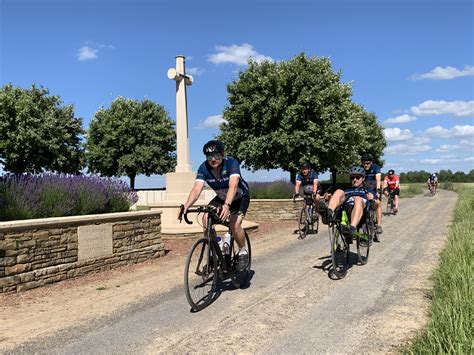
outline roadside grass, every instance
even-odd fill
[[[455,211],[453,224],[451,228],[446,246],[440,254],[440,263],[433,275],[434,286],[430,294],[432,301],[429,320],[426,328],[412,343],[400,350],[403,354],[474,354],[473,333],[473,317],[474,303],[472,291],[473,279],[473,266],[472,262],[474,255],[473,239],[474,235],[474,186],[466,184],[451,184],[450,189],[458,193],[458,200]]]
[[[419,195],[423,193],[423,187],[424,185],[417,183],[411,183],[407,184],[403,184],[401,185],[400,198],[408,198],[413,197],[417,195]]]

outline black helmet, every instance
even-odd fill
[[[217,140],[209,140],[203,147],[203,152],[206,156],[206,154],[219,153],[223,154],[224,150],[224,145],[221,141]]]
[[[354,166],[350,169],[349,174],[350,176],[355,175],[360,175],[364,177],[365,179],[365,171],[363,167],[359,166]]]
[[[303,169],[310,169],[311,167],[310,163],[308,162],[303,162],[300,166],[301,171]]]
[[[391,168],[388,172],[389,175],[391,175],[395,174],[394,170],[392,169]]]
[[[361,161],[373,161],[373,156],[371,154],[367,153],[363,154],[361,157]]]

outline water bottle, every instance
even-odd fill
[[[343,210],[342,213],[341,221],[341,225],[348,225],[348,219],[346,211]]]
[[[217,241],[220,248],[223,253],[224,251],[224,243],[223,239],[219,236],[216,236],[216,241]]]
[[[229,232],[227,231],[224,236],[223,239],[223,251],[225,255],[231,254],[230,253],[230,248],[231,236]]]

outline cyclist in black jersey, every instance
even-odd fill
[[[188,209],[197,201],[206,183],[215,191],[217,196],[209,202],[209,205],[216,207],[219,211],[219,217],[223,220],[229,219],[229,224],[236,242],[239,246],[239,266],[245,267],[248,263],[248,252],[245,248],[245,233],[242,227],[242,222],[248,208],[250,200],[248,185],[241,176],[239,162],[235,159],[230,157],[226,157],[224,153],[224,144],[217,140],[211,140],[204,145],[203,149],[206,159],[201,165],[198,170],[195,183],[188,196],[187,200],[184,204],[184,210],[178,213],[178,220],[182,212],[184,215]],[[203,218],[204,227],[207,227],[207,213]]]

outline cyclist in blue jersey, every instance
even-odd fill
[[[381,225],[382,221],[382,214],[381,191],[382,187],[381,170],[380,166],[374,163],[372,155],[368,154],[361,155],[361,160],[363,167],[365,171],[365,186],[370,193],[373,194],[371,198],[375,198],[377,202],[377,208],[376,213],[377,217],[376,228],[378,234],[382,234],[383,230]]]
[[[317,211],[320,199],[320,190],[319,186],[318,173],[311,169],[310,163],[305,162],[300,165],[300,173],[296,175],[295,190],[295,197],[299,195],[300,187],[302,187],[304,195],[312,195],[315,206]]]
[[[436,173],[433,172],[429,177],[427,181],[428,190],[431,192],[432,190],[434,195],[435,193],[436,195],[438,184],[438,178],[436,174]]]
[[[212,140],[203,145],[203,152],[207,158],[199,167],[194,185],[188,196],[187,200],[184,204],[183,214],[197,201],[206,183],[215,191],[216,195],[208,204],[215,207],[219,210],[219,217],[223,220],[229,219],[230,226],[233,235],[240,249],[238,267],[239,269],[247,267],[248,261],[248,252],[245,247],[245,234],[242,226],[242,222],[249,206],[250,198],[248,185],[242,177],[240,171],[240,167],[238,161],[230,157],[225,157],[224,152],[224,144],[220,141],[216,140]],[[203,219],[204,226],[207,226],[207,214]]]
[[[355,166],[350,169],[349,173],[352,187],[346,190],[338,189],[334,192],[329,201],[327,212],[327,217],[328,221],[334,220],[334,212],[338,206],[339,206],[349,197],[347,201],[349,207],[348,214],[350,217],[350,224],[346,236],[346,241],[352,244],[352,240],[357,230],[357,226],[362,219],[366,210],[369,205],[375,209],[376,202],[364,186],[364,179],[366,178],[365,171],[361,166]]]

